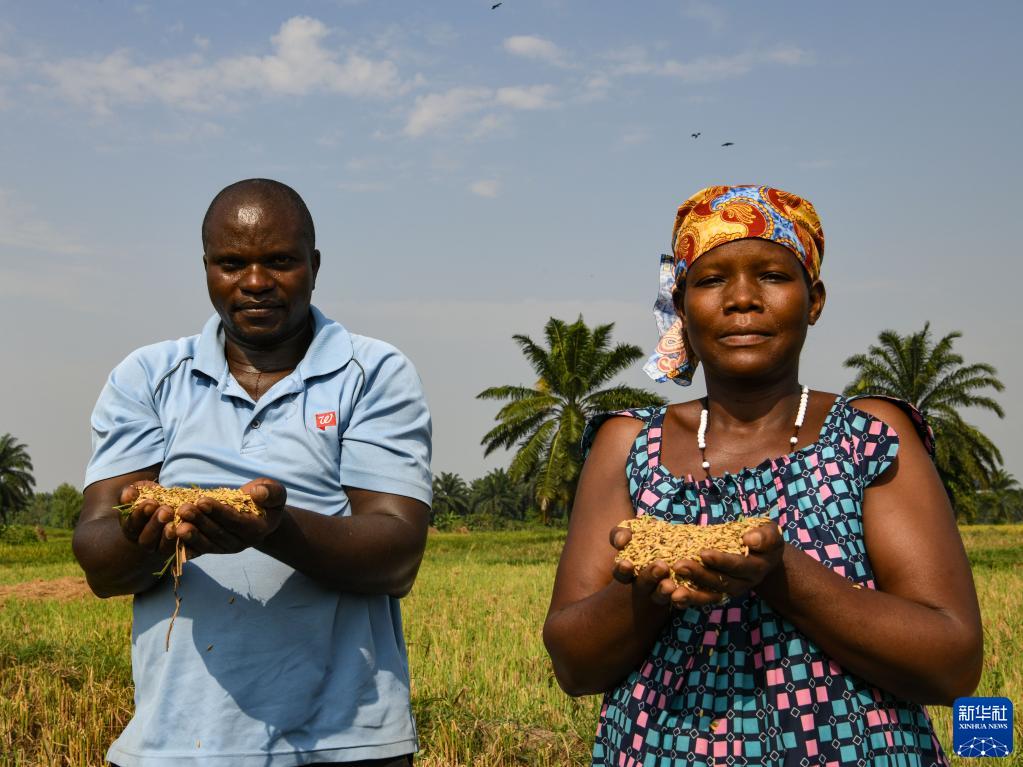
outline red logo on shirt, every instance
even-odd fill
[[[328,411],[330,412],[318,413],[315,416],[316,427],[321,430],[325,430],[329,426],[337,426],[337,415],[336,411]]]

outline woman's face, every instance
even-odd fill
[[[761,239],[743,239],[721,245],[700,256],[687,272],[683,290],[676,290],[676,309],[684,319],[689,342],[709,373],[734,378],[775,378],[798,366],[799,355],[805,339],[808,325],[814,324],[822,311],[825,299],[824,285],[819,281],[808,286],[805,270],[791,251],[776,243]]]

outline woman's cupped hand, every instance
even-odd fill
[[[713,549],[702,549],[699,555],[701,562],[694,559],[680,559],[672,563],[659,559],[637,570],[633,563],[626,559],[615,560],[612,573],[617,581],[629,584],[656,604],[667,605],[677,609],[723,603],[755,588],[780,565],[784,551],[784,541],[779,526],[765,524],[743,535],[743,542],[748,548],[748,555],[732,554]],[[610,541],[613,547],[620,551],[627,547],[633,533],[628,528],[616,527],[611,530]],[[674,574],[678,580],[690,583],[692,587],[675,581]]]

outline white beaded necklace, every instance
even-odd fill
[[[789,438],[790,443],[793,448],[797,445],[799,432],[805,417],[810,390],[808,386],[802,385],[799,405],[794,425],[793,435]],[[708,411],[706,407],[701,409],[700,421],[697,434],[697,441],[702,459],[702,467],[709,476],[710,463],[706,458],[705,452],[706,448],[706,433],[708,417]]]

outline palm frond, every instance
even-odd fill
[[[571,323],[551,316],[544,327],[545,349],[526,335],[516,334],[513,338],[539,378],[533,386],[511,385],[489,387],[477,395],[477,399],[505,401],[495,416],[497,423],[481,440],[487,455],[499,448],[517,448],[508,469],[509,476],[515,481],[534,480],[536,497],[544,510],[552,503],[570,507],[582,461],[579,445],[585,420],[598,411],[663,404],[662,397],[626,386],[604,386],[609,380],[643,356],[642,349],[628,344],[611,345],[613,323],[588,328],[581,315]]]

